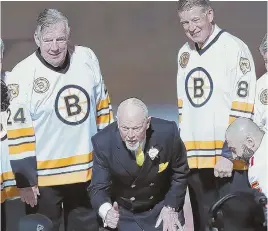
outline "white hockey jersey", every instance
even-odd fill
[[[16,174],[16,178],[18,187],[26,187],[30,185],[48,186],[69,184],[90,181],[92,172],[92,150],[91,137],[99,130],[113,122],[113,116],[109,96],[103,81],[98,61],[93,51],[88,48],[79,46],[75,46],[73,51],[68,54],[64,69],[55,68],[46,63],[38,50],[17,65],[12,72],[12,77],[13,83],[8,86],[14,90],[10,107],[12,114],[12,122],[8,127],[9,152],[10,156],[12,169]]]
[[[236,118],[241,116],[251,118],[252,116],[255,93],[256,81],[255,68],[252,56],[247,46],[239,39],[226,32],[215,25],[214,31],[202,49],[198,49],[197,45],[189,42],[185,44],[179,51],[178,56],[177,90],[179,113],[179,124],[181,131],[181,137],[185,144],[187,150],[188,162],[190,168],[213,168],[222,152],[222,148],[225,140],[225,132],[229,124]],[[242,161],[234,161],[234,169],[240,169],[242,170],[247,168]]]
[[[261,192],[263,192],[268,198],[268,138],[267,134],[264,134],[260,147],[257,150],[254,155],[250,158],[249,163],[248,176],[251,187],[256,189]]]
[[[268,132],[268,74],[267,71],[264,75],[257,80],[256,92],[254,108],[254,122],[266,132]]]
[[[5,201],[5,200],[17,198],[19,195],[16,185],[15,177],[12,171],[9,158],[8,151],[7,129],[7,125],[8,119],[10,116],[10,110],[8,109],[4,112],[0,112],[1,114],[1,119],[0,123],[1,129],[1,160],[0,164],[1,184],[1,196],[0,201],[1,203]],[[8,83],[8,76],[9,76],[8,72],[4,72],[6,73],[1,73],[1,80],[2,78],[7,85]]]

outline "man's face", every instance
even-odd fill
[[[66,57],[68,45],[68,34],[67,30],[66,25],[64,22],[60,22],[45,28],[44,28],[39,39],[39,45],[41,52],[42,57],[50,64],[55,67],[61,66],[64,62]]]
[[[150,123],[150,118],[144,118],[144,116],[141,116],[140,113],[136,113],[134,110],[132,114],[128,112],[120,116],[120,120],[118,120],[118,124],[120,133],[122,139],[125,143],[127,148],[131,151],[137,151],[140,145],[145,141],[146,137],[146,131],[149,127]]]
[[[233,160],[242,160],[246,162],[248,162],[250,158],[254,155],[254,151],[250,148],[247,146],[246,142],[240,141],[233,141],[227,140],[228,146],[232,153],[232,156]]]
[[[212,32],[212,23],[214,15],[212,9],[210,9],[205,12],[204,12],[203,8],[199,7],[193,7],[193,8],[187,11],[180,12],[179,15],[180,21],[182,25],[186,35],[190,40],[196,43],[201,44],[203,45]]]
[[[267,72],[268,70],[268,62],[267,64],[268,60],[268,52],[266,52],[263,56],[264,61]]]

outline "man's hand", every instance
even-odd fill
[[[37,205],[37,195],[38,197],[40,195],[39,191],[38,186],[34,186],[32,187],[22,188],[18,188],[22,202],[26,202],[24,203],[31,205],[29,206],[33,207]]]
[[[233,162],[230,160],[226,158],[221,156],[219,160],[216,164],[214,168],[214,176],[217,177],[223,178],[224,177],[231,177],[232,175],[233,166]]]
[[[178,213],[176,212],[171,208],[170,208],[164,206],[161,211],[155,226],[155,228],[159,227],[159,226],[163,220],[163,231],[182,231],[184,230],[178,218]]]
[[[113,207],[108,211],[106,216],[105,219],[105,224],[109,227],[113,229],[115,229],[117,227],[119,219],[119,211],[117,202],[114,202],[113,205]]]

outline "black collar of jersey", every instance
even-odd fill
[[[198,52],[200,56],[207,50],[217,41],[221,34],[225,32],[227,30],[221,30],[209,44],[203,49],[201,47],[201,49],[199,48],[197,43],[195,43],[195,47],[197,52]]]
[[[58,72],[64,74],[68,71],[70,64],[70,55],[68,51],[66,57],[66,58],[62,66],[58,67],[55,67],[48,63],[41,55],[41,53],[40,48],[38,48],[35,53],[38,59],[48,68],[56,72]]]

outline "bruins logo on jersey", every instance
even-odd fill
[[[187,52],[186,52],[182,53],[182,55],[180,56],[180,60],[179,61],[180,65],[182,68],[186,68],[187,65],[189,60],[190,54]]]
[[[55,111],[58,118],[63,122],[69,125],[77,125],[82,123],[88,118],[90,110],[90,98],[86,90],[79,86],[75,85],[66,85],[59,91],[56,97],[55,106]]]
[[[19,85],[17,84],[8,84],[8,86],[7,86],[9,90],[10,94],[10,98],[11,96],[10,100],[12,100],[18,96],[19,94]]]
[[[250,61],[246,58],[241,57],[240,59],[239,66],[240,64],[240,69],[244,75],[248,72],[252,71],[251,70]]]
[[[201,67],[197,67],[190,71],[186,78],[185,83],[185,88],[187,97],[192,105],[192,106],[197,107],[201,107],[206,104],[209,100],[212,94],[213,90],[213,82],[211,77],[207,71],[203,68]]]
[[[33,87],[35,92],[38,93],[44,93],[48,90],[50,85],[48,80],[47,79],[43,77],[41,77],[37,78],[34,82],[34,86]]]
[[[267,105],[268,103],[268,89],[266,89],[262,91],[260,95],[260,100],[263,105]]]

